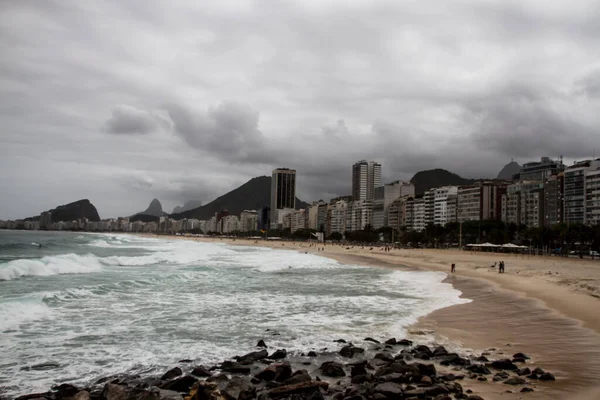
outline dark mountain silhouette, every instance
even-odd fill
[[[497,179],[508,180],[512,180],[514,176],[515,175],[520,173],[521,171],[521,167],[518,163],[513,160],[510,160],[512,161],[507,164],[506,164],[498,174]]]
[[[100,221],[100,218],[96,208],[87,198],[67,204],[59,206],[54,209],[48,211],[52,213],[51,218],[52,222],[71,221],[86,218],[90,221],[95,222]],[[41,216],[36,216],[25,220],[35,221],[39,220]]]
[[[154,198],[146,210],[141,212],[137,213],[130,217],[130,222],[134,222],[138,221],[147,222],[158,221],[160,216],[168,215],[162,209],[162,205],[158,199]]]
[[[228,210],[231,215],[238,215],[245,210],[260,210],[265,206],[270,204],[271,177],[267,176],[262,176],[253,178],[239,187],[221,196],[207,204],[184,212],[172,214],[171,217],[175,219],[192,218],[203,220],[209,219],[221,210]],[[308,204],[296,198],[296,209],[308,207]]]
[[[421,171],[415,174],[410,181],[415,187],[415,195],[423,195],[428,189],[444,186],[452,185],[456,186],[463,185],[469,185],[474,184],[475,180],[463,178],[458,175],[443,169],[435,169],[431,170]]]
[[[196,200],[193,200],[185,202],[183,206],[176,206],[173,210],[172,214],[179,213],[197,208],[201,206],[202,206],[202,201]]]

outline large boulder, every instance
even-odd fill
[[[516,371],[518,368],[511,360],[507,359],[500,359],[502,360],[497,360],[492,362],[492,367],[496,369],[503,370],[507,370]]]
[[[546,372],[539,376],[539,380],[542,381],[554,381],[556,380],[554,376],[550,373]]]
[[[492,373],[491,372],[485,365],[477,364],[473,364],[469,366],[465,369],[476,374],[488,375]]]
[[[309,398],[319,398],[319,396],[315,396],[318,392],[320,395],[320,389],[327,390],[329,386],[328,382],[318,381],[311,381],[290,385],[286,385],[271,389],[268,392],[269,397],[272,399],[277,399],[286,397],[290,397],[297,394],[305,395]]]
[[[269,358],[274,360],[278,359],[282,359],[286,358],[287,354],[287,351],[284,349],[279,349],[269,356]]]
[[[439,346],[435,348],[432,353],[433,357],[438,357],[443,356],[448,354],[448,352],[445,348],[444,346]]]
[[[342,365],[336,362],[332,361],[327,361],[329,362],[325,362],[320,366],[319,370],[320,369],[324,376],[333,377],[342,377],[346,376]]]
[[[100,397],[104,400],[126,400],[128,397],[128,393],[126,387],[111,383],[107,383],[104,388]]]
[[[364,353],[364,349],[351,345],[347,345],[342,348],[339,353],[342,357],[349,358],[351,358],[358,354]]]
[[[234,377],[225,384],[225,386],[219,391],[226,400],[253,400],[256,396],[256,388],[246,380],[240,377]]]
[[[227,361],[225,361],[221,364],[220,369],[225,372],[235,373],[246,374],[250,373],[250,367],[241,364],[237,362]]]
[[[257,379],[269,382],[270,381],[283,382],[288,379],[292,377],[292,369],[288,361],[280,364],[273,364],[269,366],[262,371],[255,375]]]
[[[208,377],[212,376],[211,372],[201,366],[197,366],[199,367],[195,367],[192,371],[191,374],[198,377]]]
[[[54,387],[55,393],[55,395],[56,399],[60,399],[69,398],[74,396],[81,391],[80,389],[73,385],[65,383],[60,385],[55,388]]]
[[[518,377],[513,377],[506,379],[504,382],[504,384],[514,385],[518,385],[525,384],[526,382],[526,380],[522,378]]]
[[[258,361],[262,359],[267,358],[268,354],[267,350],[264,349],[262,350],[249,353],[237,358],[237,361],[242,364],[250,364],[254,362]]]
[[[165,373],[160,379],[163,380],[170,380],[182,375],[182,371],[181,368],[177,367],[175,367]]]
[[[166,382],[159,386],[162,389],[169,390],[177,392],[189,392],[190,389],[198,380],[192,376],[188,375]]]
[[[378,393],[384,395],[388,399],[401,399],[403,395],[402,386],[396,383],[391,382],[379,383],[373,390],[376,394]]]

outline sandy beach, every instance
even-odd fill
[[[488,352],[492,358],[510,357],[514,353],[521,351],[531,356],[530,364],[535,367],[539,366],[555,375],[557,382],[532,384],[536,392],[524,394],[519,392],[519,388],[498,383],[469,381],[468,386],[487,399],[600,399],[600,384],[597,380],[600,371],[600,261],[569,258],[464,252],[456,250],[442,250],[404,249],[385,252],[378,248],[354,246],[325,245],[323,252],[307,243],[203,238],[184,238],[189,240],[216,241],[240,245],[271,247],[310,252],[335,259],[343,263],[395,268],[444,271],[449,274],[447,281],[463,292],[463,297],[473,300],[469,303],[441,309],[423,318],[410,329],[411,334],[418,339],[419,334],[433,332],[437,341],[462,347],[464,351],[477,353]],[[491,265],[501,260],[506,263],[506,272],[501,274]],[[456,263],[456,274],[450,274],[450,263]]]

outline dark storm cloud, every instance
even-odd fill
[[[289,167],[298,170],[298,194],[305,201],[349,193],[351,164],[364,158],[382,162],[384,180],[407,179],[421,169],[444,168],[468,177],[494,176],[514,156],[520,163],[544,156],[589,157],[597,145],[600,128],[600,78],[598,58],[600,8],[595,0],[574,1],[464,0],[449,5],[447,1],[341,0],[290,1],[238,0],[229,2],[181,0],[176,7],[166,7],[160,0],[111,2],[85,1],[66,4],[54,1],[3,1],[0,16],[0,113],[4,125],[0,137],[0,187],[12,189],[0,191],[0,218],[26,216],[81,197],[89,197],[104,216],[129,215],[144,208],[156,196],[167,210],[188,200],[209,201],[258,175],[269,175],[274,167]]]

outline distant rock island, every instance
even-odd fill
[[[452,186],[469,185],[473,184],[476,180],[463,178],[458,175],[443,169],[435,169],[431,170],[420,171],[415,174],[410,181],[415,187],[415,195],[422,195],[431,188],[446,186]]]
[[[507,164],[506,164],[498,174],[497,179],[508,180],[512,180],[514,176],[515,175],[520,173],[521,171],[521,167],[518,163],[513,160],[510,160],[512,161]]]
[[[159,217],[167,215],[163,210],[160,202],[158,199],[154,198],[151,202],[146,210],[141,212],[137,213],[130,217],[130,221],[133,222],[137,221],[148,222],[157,221]]]
[[[46,212],[51,213],[51,222],[65,222],[86,218],[90,221],[95,222],[101,221],[96,208],[88,199],[83,199],[68,204],[59,206]],[[40,220],[40,216],[28,218],[25,220],[36,221]]]
[[[183,212],[197,208],[201,206],[202,206],[202,201],[198,200],[193,200],[185,202],[183,206],[177,206],[174,208],[172,213],[174,214]]]
[[[235,189],[219,197],[208,204],[186,211],[172,214],[171,217],[175,219],[194,218],[202,220],[209,219],[221,210],[228,210],[231,215],[239,215],[242,211],[251,209],[258,210],[265,206],[270,204],[271,177],[267,176],[259,176],[252,179]],[[296,198],[296,209],[308,207],[308,204]]]

